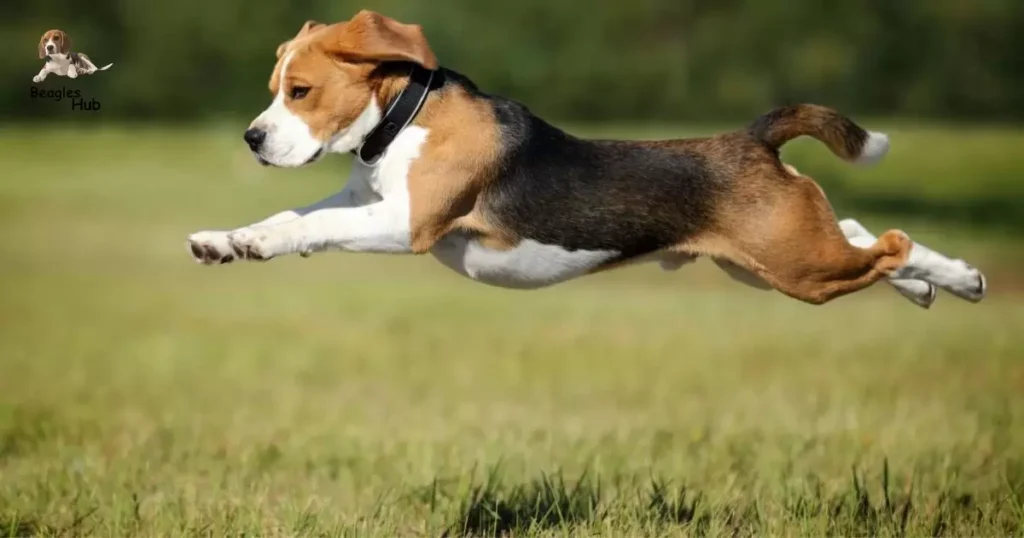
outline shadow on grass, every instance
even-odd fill
[[[463,535],[470,534],[503,535],[512,532],[520,532],[538,528],[553,528],[573,526],[600,519],[601,486],[599,481],[591,481],[584,476],[571,485],[567,484],[560,473],[549,475],[543,474],[528,483],[507,485],[498,480],[498,468],[494,467],[482,483],[472,484],[459,503],[456,520],[449,526],[449,534]]]
[[[516,535],[550,529],[568,529],[589,526],[605,520],[609,509],[616,506],[616,501],[603,493],[601,480],[586,471],[578,479],[567,482],[560,471],[550,474],[543,473],[529,482],[509,484],[500,479],[500,465],[490,469],[484,480],[472,483],[459,499],[453,516],[446,526],[445,536],[495,536]],[[700,500],[700,495],[690,496],[685,488],[673,488],[666,482],[653,479],[641,499],[633,499],[634,512],[629,519],[660,524],[687,525],[694,522]],[[436,482],[432,489],[436,492]]]
[[[714,505],[705,502],[702,494],[654,476],[637,487],[617,487],[612,494],[603,488],[601,478],[587,470],[576,480],[565,480],[561,472],[543,473],[528,481],[508,482],[502,479],[500,465],[492,467],[484,477],[454,491],[436,480],[418,495],[429,502],[431,511],[435,511],[440,496],[454,501],[454,510],[447,511],[443,536],[502,536],[531,534],[544,531],[603,530],[609,521],[617,527],[624,522],[631,529],[659,532],[669,529],[680,529],[691,535],[725,534],[736,536],[762,535],[767,528],[824,528],[828,535],[906,536],[924,533],[932,536],[959,535],[976,531],[1019,532],[1014,510],[980,506],[972,495],[952,492],[914,492],[913,488],[897,493],[890,483],[888,462],[884,461],[881,483],[869,485],[855,468],[849,487],[835,494],[826,494],[819,488],[789,494],[783,499],[768,499],[768,505],[783,506],[783,513],[765,513],[764,503],[751,499]]]
[[[16,516],[10,517],[0,517],[0,536],[7,538],[37,536],[54,534],[55,529],[52,529],[31,519],[20,518]]]
[[[42,536],[56,536],[81,535],[83,523],[95,513],[96,509],[75,514],[72,520],[62,527],[56,527],[42,523],[31,517],[22,517],[16,514],[12,515],[0,515],[0,537],[9,538],[14,538]]]

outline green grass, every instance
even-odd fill
[[[426,258],[336,254],[216,267],[193,265],[183,243],[188,232],[240,224],[325,195],[342,184],[347,159],[337,157],[299,171],[260,169],[245,152],[238,131],[108,130],[64,132],[0,131],[0,261],[0,535],[419,535],[512,533],[518,535],[1020,535],[1024,528],[1024,358],[1023,242],[1016,228],[991,221],[945,220],[925,211],[902,215],[869,203],[897,194],[926,201],[1019,200],[1024,154],[992,156],[984,139],[1006,149],[1021,133],[912,130],[894,141],[893,163],[871,170],[844,168],[819,148],[798,144],[790,161],[810,176],[834,173],[849,196],[835,204],[875,227],[900,227],[939,250],[967,258],[990,274],[991,298],[975,306],[942,293],[932,311],[919,310],[882,285],[820,308],[736,285],[705,263],[670,274],[648,265],[599,275],[538,292],[505,291],[468,282]]]

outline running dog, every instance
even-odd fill
[[[361,11],[348,21],[332,24],[307,21],[294,38],[280,45],[269,83],[272,102],[245,130],[244,139],[256,159],[265,166],[294,167],[309,165],[329,153],[353,153],[355,157],[349,181],[342,191],[312,205],[285,211],[239,229],[197,232],[187,239],[188,252],[201,264],[222,264],[238,260],[266,260],[291,254],[306,256],[328,250],[432,255],[449,268],[477,282],[508,288],[532,289],[639,262],[655,261],[672,271],[704,255],[741,282],[813,304],[822,304],[885,280],[920,307],[931,306],[938,287],[973,303],[986,296],[986,277],[964,261],[948,258],[891,229],[876,237],[854,220],[838,221],[820,185],[780,160],[779,148],[790,139],[806,135],[820,140],[838,157],[855,163],[872,164],[888,153],[888,136],[866,130],[836,110],[812,104],[785,106],[762,115],[745,128],[709,137],[658,141],[592,140],[575,137],[544,121],[518,102],[485,93],[465,76],[440,66],[419,25],[404,24],[371,11]]]

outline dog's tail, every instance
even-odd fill
[[[882,133],[866,131],[846,116],[828,107],[809,104],[799,104],[775,109],[757,118],[748,128],[748,132],[755,138],[775,151],[788,141],[804,135],[812,137],[824,143],[833,153],[847,161],[864,164],[873,164],[885,156],[889,148],[888,136]]]
[[[96,69],[99,71],[103,71],[108,69],[114,64],[110,63],[103,67]]]

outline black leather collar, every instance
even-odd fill
[[[370,132],[359,147],[354,152],[356,156],[363,164],[372,165],[376,163],[394,140],[413,120],[421,109],[430,91],[440,86],[442,79],[441,71],[430,70],[415,64],[410,72],[408,85],[392,102],[381,120]]]

